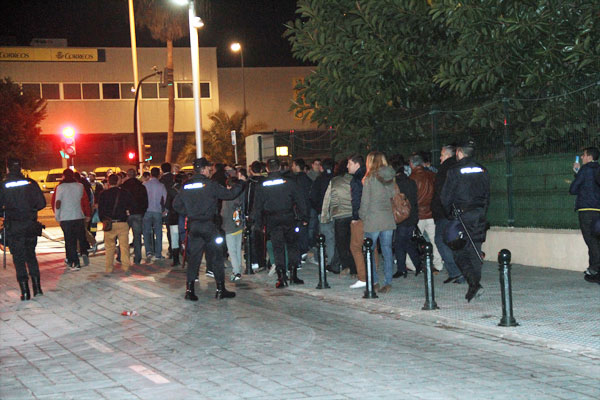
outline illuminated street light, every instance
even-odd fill
[[[195,2],[192,0],[171,0],[176,4],[181,6],[188,5],[189,9],[189,20],[190,42],[192,69],[194,106],[195,116],[195,131],[196,153],[197,158],[202,157],[201,103],[200,91],[199,64],[199,45],[197,28],[198,29],[205,26],[200,17],[196,16],[195,11]]]
[[[238,42],[234,42],[236,43],[232,43],[230,47],[233,52],[239,52],[240,54],[242,74],[243,97],[243,112],[245,116],[247,111],[246,108],[246,101],[245,78],[245,74],[244,63],[243,50],[242,45]],[[247,127],[247,117],[245,117],[244,122],[244,134],[246,133]]]

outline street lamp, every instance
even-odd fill
[[[242,74],[243,97],[243,112],[245,117],[244,120],[244,135],[247,130],[246,101],[245,78],[244,60],[243,53],[243,48],[239,42],[234,42],[236,43],[232,43],[230,47],[233,52],[239,52],[240,54]]]
[[[195,15],[195,4],[194,0],[172,0],[174,3],[182,6],[187,4],[189,7],[189,21],[190,41],[193,85],[193,93],[195,113],[195,131],[196,153],[197,158],[202,157],[201,103],[200,92],[199,69],[199,45],[197,29],[202,28],[204,24],[201,18]]]

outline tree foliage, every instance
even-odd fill
[[[7,157],[16,157],[31,162],[35,160],[35,156],[40,148],[40,143],[39,138],[41,131],[40,123],[46,118],[46,101],[31,94],[22,91],[21,87],[9,78],[0,79],[0,141],[2,144],[0,147],[0,159],[4,160]]]
[[[258,122],[248,126],[246,133],[242,130],[247,114],[236,112],[230,116],[227,112],[220,110],[209,115],[212,124],[208,130],[203,130],[203,155],[214,162],[220,162],[231,164],[235,161],[234,148],[231,142],[231,131],[235,130],[237,135],[238,161],[243,165],[245,160],[245,137],[258,132],[266,128],[266,124],[262,122]],[[177,159],[177,163],[187,164],[193,161],[196,157],[196,148],[194,135],[189,135],[184,146]]]
[[[442,110],[465,109],[469,111],[444,118],[443,130],[484,133],[501,127],[505,111],[509,110],[518,128],[518,141],[528,148],[538,146],[548,138],[559,139],[574,129],[584,131],[594,117],[598,118],[598,87],[574,97],[567,93],[599,79],[600,63],[600,6],[593,0],[524,0],[520,1],[480,0],[299,0],[297,11],[299,18],[287,25],[287,34],[295,57],[316,65],[315,72],[298,85],[298,95],[292,109],[322,125],[334,125],[338,135],[338,148],[350,147],[363,148],[379,136],[391,144],[397,136],[423,136],[431,133],[430,118],[412,118],[437,108]],[[574,117],[575,124],[565,124],[567,117]],[[385,151],[380,140],[376,142]],[[528,102],[522,99],[541,100]],[[504,97],[511,101],[502,103]]]

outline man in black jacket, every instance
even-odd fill
[[[443,239],[445,230],[450,222],[449,217],[443,207],[440,198],[442,189],[445,182],[448,170],[457,162],[455,155],[456,149],[454,145],[446,145],[441,148],[440,157],[441,164],[436,175],[434,185],[434,193],[431,205],[431,209],[435,225],[435,243],[448,273],[448,277],[443,283],[453,282],[459,284],[464,283],[465,280],[454,260],[452,251],[446,244]]]
[[[170,189],[174,184],[174,175],[172,172],[172,165],[167,162],[161,164],[161,176],[159,180],[165,187],[168,193]],[[167,219],[163,216],[163,222],[166,228],[167,233],[168,245],[168,258],[172,258],[172,247],[170,231],[169,226]]]
[[[252,220],[252,215],[256,191],[264,179],[261,173],[262,167],[262,163],[258,161],[254,161],[250,166],[249,173],[244,195],[244,208],[246,220],[250,230],[250,259],[253,270],[266,269],[264,245],[265,243],[264,236],[264,227]]]
[[[104,239],[106,252],[105,271],[108,274],[112,272],[117,238],[119,240],[121,265],[124,272],[128,273],[130,265],[129,244],[128,232],[129,234],[128,216],[134,206],[134,201],[130,192],[122,189],[118,186],[119,178],[118,174],[113,174],[108,177],[108,188],[101,193],[98,203],[98,208],[100,220],[103,221],[107,218],[112,219],[112,228],[108,231],[104,230]]]
[[[127,219],[128,225],[132,228],[134,251],[134,264],[140,264],[142,257],[142,233],[143,235],[142,222],[143,218],[148,206],[148,197],[146,188],[136,177],[136,169],[130,168],[127,172],[127,177],[123,182],[121,187],[129,192],[133,198],[133,206]]]
[[[333,177],[334,160],[330,158],[322,159],[320,170],[320,175],[317,176],[311,187],[310,194],[310,206],[317,212],[320,222],[320,216],[322,212],[322,208],[324,197],[328,187],[329,183]],[[339,263],[339,258],[335,256],[335,233],[334,222],[332,221],[328,223],[319,222],[319,227],[318,231],[326,237],[326,253],[330,271],[334,273],[338,273],[341,271]]]
[[[7,164],[8,173],[5,180],[0,184],[0,208],[5,214],[4,224],[7,244],[13,257],[13,263],[15,267],[17,278],[21,291],[21,300],[30,300],[30,293],[28,281],[28,269],[32,282],[34,296],[43,294],[41,287],[39,267],[35,252],[38,234],[41,236],[41,227],[37,220],[37,213],[45,207],[46,202],[39,186],[36,182],[22,175],[20,161],[16,159],[8,159]]]
[[[359,216],[359,212],[363,189],[362,180],[366,174],[366,170],[364,158],[360,155],[356,154],[348,158],[348,171],[353,177],[350,183],[351,189],[352,214],[350,248],[356,265],[358,280],[349,288],[364,288],[366,285],[366,274],[365,263],[362,251],[364,236],[364,231],[363,222]]]
[[[418,275],[422,269],[420,256],[412,237],[415,228],[418,222],[418,209],[417,186],[414,180],[408,178],[404,172],[404,159],[400,154],[390,158],[391,165],[396,172],[396,184],[398,185],[399,191],[405,195],[410,204],[411,208],[409,217],[404,221],[397,225],[394,237],[394,249],[397,265],[397,272],[392,276],[395,278],[402,276],[407,278],[406,257],[407,253],[410,257],[416,270],[416,275]]]
[[[283,173],[283,175],[292,177],[296,182],[302,196],[305,208],[309,211],[310,203],[310,193],[313,182],[304,171],[306,165],[304,159],[298,158],[293,160],[291,170],[294,173],[290,175]],[[298,225],[299,232],[298,249],[300,253],[300,257],[304,258],[308,251],[311,240],[308,230],[308,226]],[[300,258],[297,260],[293,260],[300,264]]]

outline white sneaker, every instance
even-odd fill
[[[259,269],[259,264],[255,263],[256,264],[252,264],[251,267],[253,271],[255,271]]]
[[[273,263],[269,270],[268,275],[271,276],[275,274],[276,270],[276,265],[274,264]]]
[[[350,284],[350,288],[354,289],[358,288],[362,288],[366,287],[366,282],[365,282],[358,280],[358,281],[351,285]]]
[[[206,272],[205,274],[207,277],[214,278],[214,274],[213,271],[209,271],[211,270],[207,271]]]

